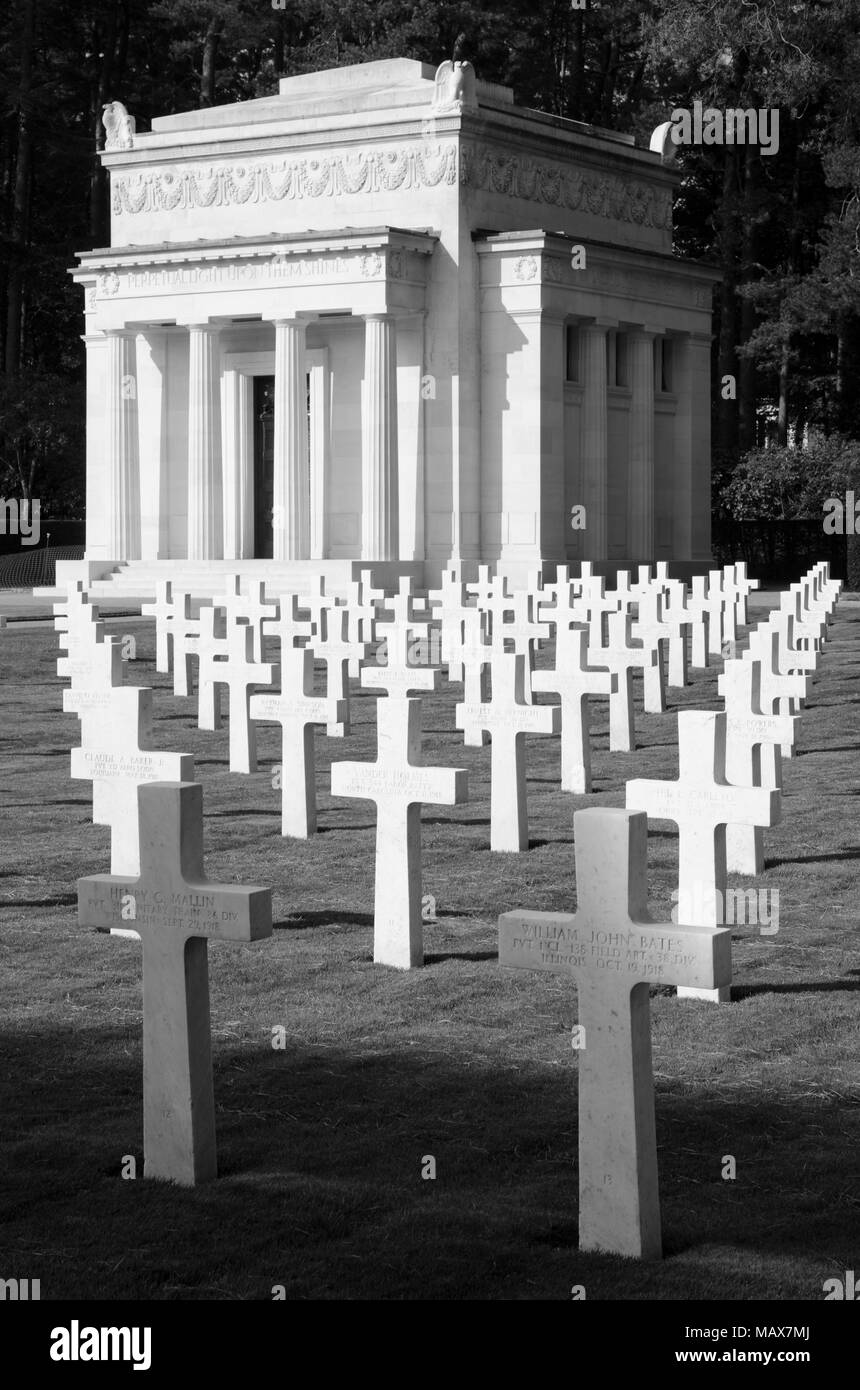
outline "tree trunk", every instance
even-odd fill
[[[760,154],[756,148],[746,145],[744,156],[744,188],[742,206],[741,260],[740,271],[741,282],[746,283],[758,276],[755,268],[758,207],[757,203],[761,174]],[[753,449],[756,443],[757,370],[755,360],[748,356],[742,356],[739,365],[738,414],[738,446],[741,453]],[[755,304],[743,295],[740,299],[740,342],[744,344],[748,342],[755,328],[756,318]]]
[[[723,188],[718,218],[718,243],[723,274],[719,292],[720,314],[718,357],[719,389],[717,399],[715,438],[715,447],[722,452],[728,453],[737,449],[738,435],[738,400],[723,399],[722,384],[725,377],[732,376],[737,387],[738,370],[737,353],[737,298],[736,294],[737,252],[737,146],[726,145],[724,151]]]
[[[215,103],[215,94],[218,50],[223,29],[223,19],[213,16],[208,26],[204,41],[200,95],[200,107],[212,107]]]
[[[783,342],[780,362],[777,431],[777,445],[784,448],[788,442],[788,404],[790,344],[788,334]]]
[[[25,258],[29,232],[31,199],[32,133],[31,96],[33,59],[35,44],[36,0],[25,0],[21,16],[18,97],[15,118],[17,141],[13,196],[9,230],[9,272],[7,280],[7,317],[5,351],[5,373],[10,380],[19,374],[23,350],[25,298]]]

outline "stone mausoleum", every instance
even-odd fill
[[[111,247],[84,253],[72,274],[84,290],[88,386],[86,571],[91,582],[114,573],[113,585],[147,594],[158,574],[199,581],[237,568],[303,587],[303,575],[325,570],[334,585],[366,562],[383,581],[403,572],[434,584],[446,563],[497,562],[514,576],[588,558],[604,569],[666,559],[677,573],[706,568],[710,558],[710,356],[713,271],[672,254],[672,192],[678,176],[660,157],[623,136],[515,106],[510,89],[477,81],[470,65],[394,59],[282,80],[278,96],[159,118],[143,133],[117,101],[105,111],[112,220]]]

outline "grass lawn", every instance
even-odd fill
[[[279,728],[260,725],[261,773],[247,778],[227,771],[227,733],[196,730],[196,699],[178,701],[154,667],[154,625],[129,619],[109,630],[137,637],[129,680],[157,688],[156,746],[193,754],[205,794],[207,873],[213,879],[274,887],[273,938],[247,947],[216,943],[209,952],[220,1179],[193,1191],[119,1176],[124,1154],[142,1159],[140,943],[81,930],[76,922],[76,878],[109,869],[109,831],[90,824],[91,786],[69,778],[69,748],[78,741],[78,719],[62,714],[56,635],[46,626],[10,626],[0,638],[0,1278],[40,1278],[42,1298],[268,1299],[279,1284],[290,1299],[564,1299],[581,1283],[590,1299],[821,1299],[824,1280],[856,1268],[860,1252],[857,1055],[860,960],[856,890],[860,843],[860,607],[839,610],[800,725],[800,753],[786,765],[782,824],[766,835],[766,871],[758,886],[780,890],[779,934],[735,928],[732,1003],[720,1007],[652,990],[652,1029],[665,1260],[653,1265],[579,1252],[577,1242],[575,987],[559,977],[498,969],[496,916],[515,907],[568,910],[575,906],[572,813],[588,803],[623,807],[626,779],[677,775],[677,708],[717,708],[717,664],[671,697],[664,716],[636,714],[640,746],[635,754],[609,754],[606,702],[594,704],[594,794],[586,799],[558,791],[558,738],[528,739],[531,849],[516,856],[489,852],[489,749],[465,748],[453,722],[458,685],[425,699],[425,756],[430,763],[469,768],[471,801],[457,808],[428,807],[423,819],[424,893],[436,897],[437,922],[425,924],[426,968],[400,973],[371,964],[375,816],[371,803],[330,798],[329,761],[374,756],[374,695],[354,691],[352,737],[316,741],[320,833],[307,842],[284,840],[269,766],[279,758]],[[651,822],[649,876],[652,915],[667,920],[678,860],[675,826]],[[425,1154],[436,1158],[436,1180],[420,1177]],[[723,1155],[736,1158],[736,1180],[722,1179]],[[286,1050],[272,1050],[272,1028],[286,1028]]]

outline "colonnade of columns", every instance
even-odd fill
[[[362,422],[362,559],[383,561],[399,559],[397,409],[397,337],[395,316],[382,314],[366,316]],[[306,381],[306,318],[294,317],[275,319],[273,556],[276,561],[305,560],[311,558],[311,522]],[[187,508],[187,553],[184,559],[222,559],[224,530],[221,421],[221,360],[219,324],[209,322],[189,325]],[[140,559],[140,476],[138,452],[138,404],[134,370],[134,342],[138,329],[106,330],[106,438],[106,538],[113,559]]]

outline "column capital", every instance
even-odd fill
[[[631,339],[647,339],[653,341],[654,338],[666,335],[667,329],[663,326],[644,323],[625,323],[622,327]]]
[[[189,333],[194,332],[202,333],[205,332],[214,335],[219,334],[224,326],[222,323],[209,320],[192,322],[182,325]]]
[[[588,330],[592,330],[596,333],[601,333],[605,335],[608,331],[616,330],[619,326],[619,320],[608,317],[596,317],[595,316],[578,319],[577,324],[581,331]]]

